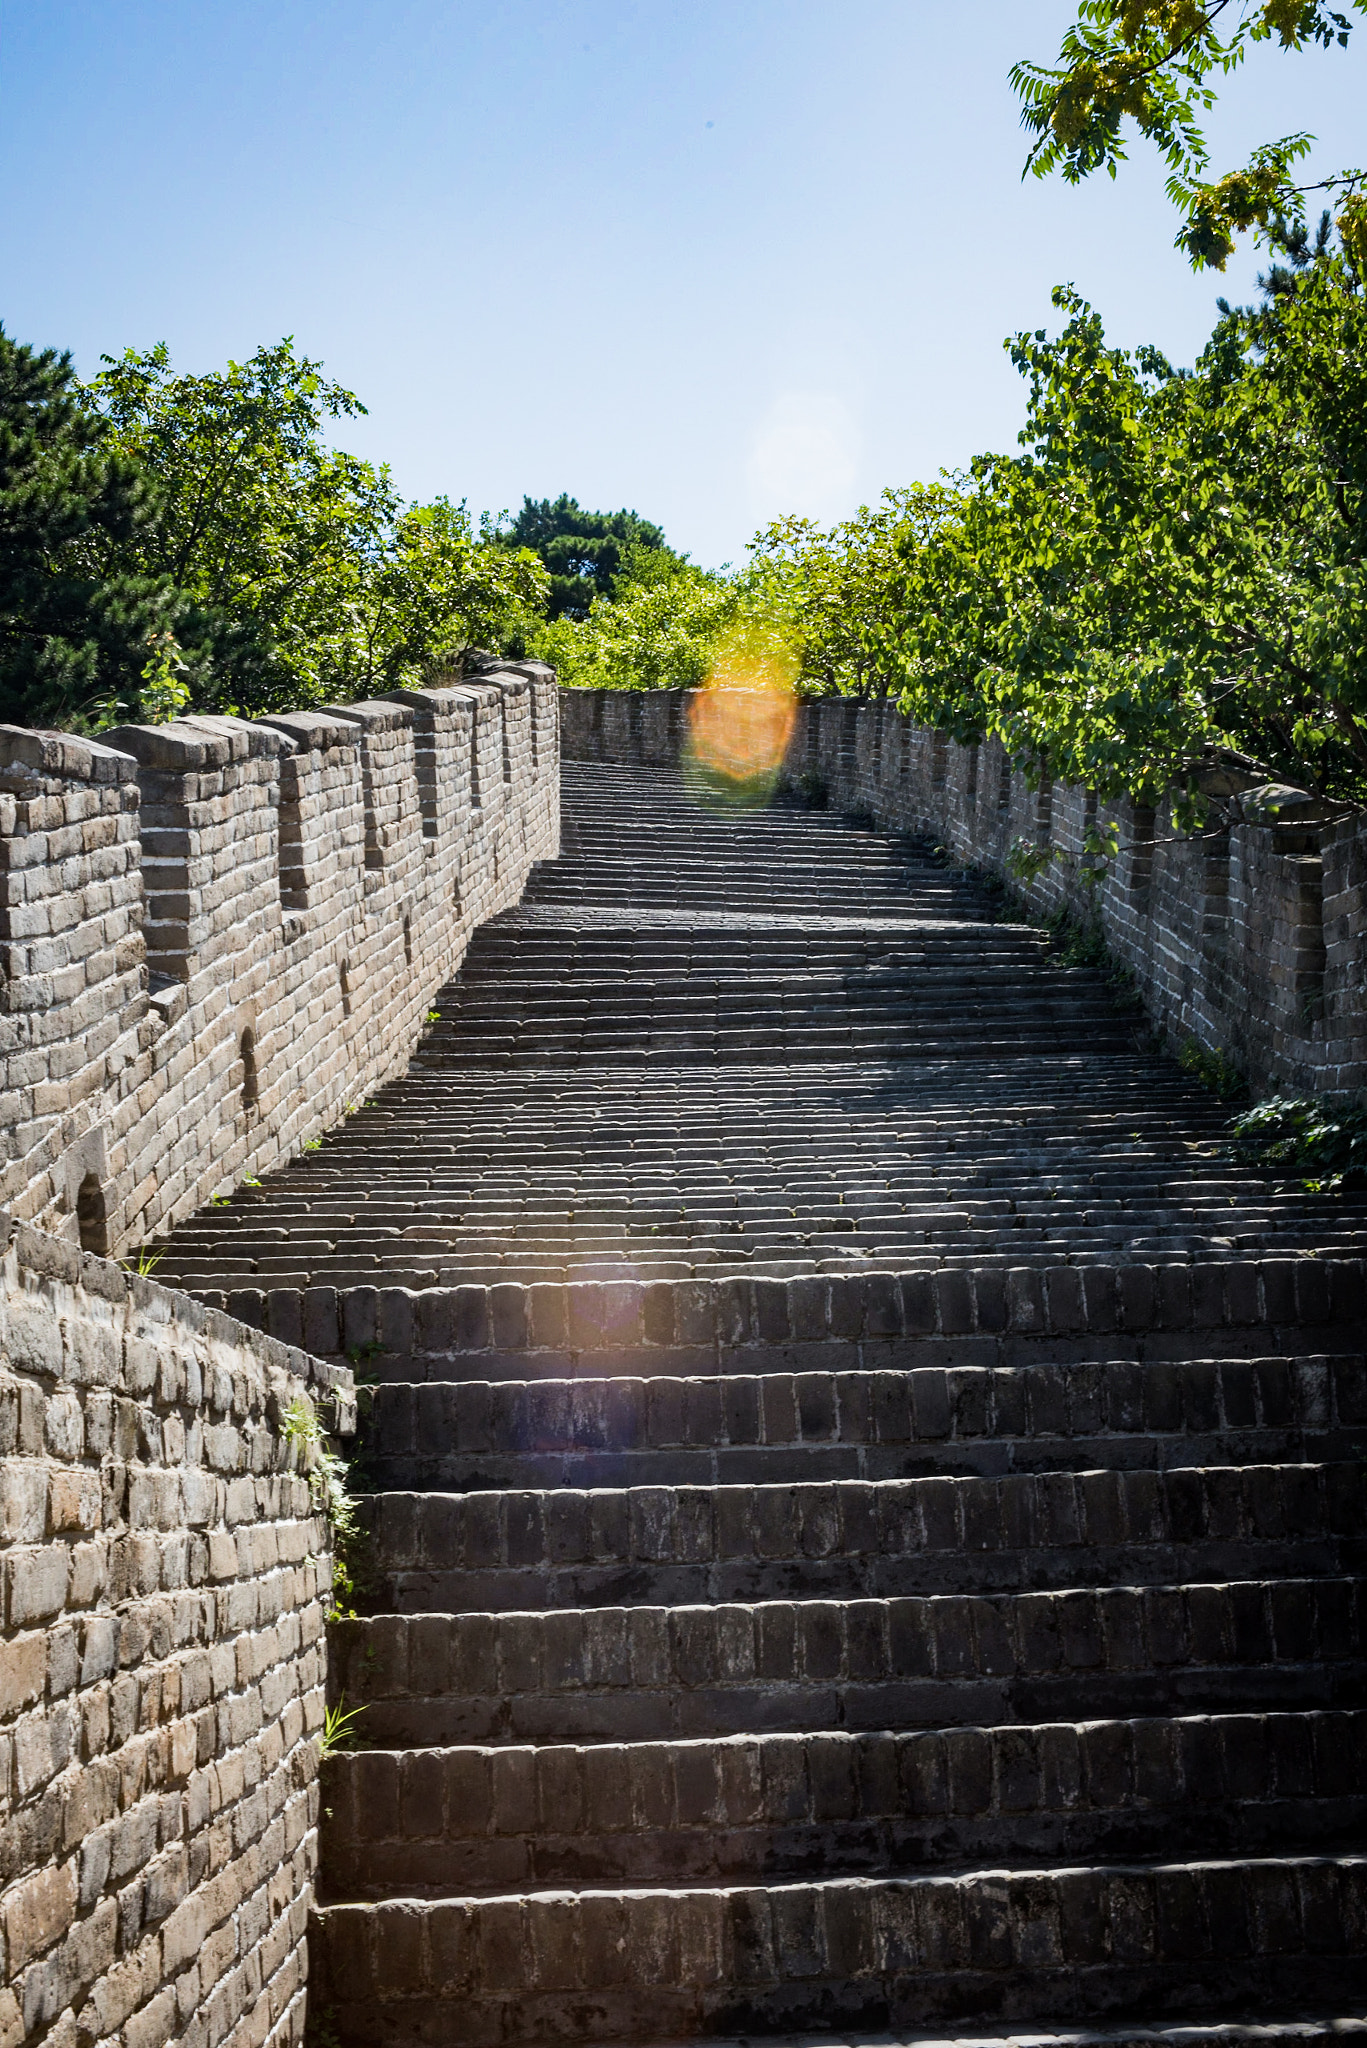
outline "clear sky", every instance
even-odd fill
[[[103,353],[165,340],[178,367],[204,370],[288,333],[370,407],[338,437],[357,452],[388,461],[409,496],[451,495],[494,510],[567,489],[590,506],[634,505],[702,563],[739,559],[756,524],[788,509],[841,517],[863,499],[1014,441],[1023,404],[1001,337],[1051,321],[1050,286],[1072,280],[1103,312],[1111,336],[1190,360],[1212,322],[1216,293],[1247,294],[1257,257],[1240,255],[1225,279],[1193,275],[1170,245],[1176,225],[1153,153],[1142,143],[1116,184],[1019,181],[1025,146],[1006,73],[1014,58],[1052,59],[1072,5],[1050,0],[416,0],[0,0],[0,319],[18,339],[70,347],[85,374]],[[1367,21],[1347,52],[1263,53],[1231,82],[1211,131],[1221,169],[1252,144],[1303,127],[1321,136],[1310,176],[1367,159]]]

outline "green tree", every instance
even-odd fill
[[[467,648],[522,654],[542,619],[549,577],[531,550],[511,550],[499,545],[487,515],[477,530],[465,505],[440,499],[429,505],[390,509],[388,521],[369,547],[343,560],[342,571],[331,593],[332,620],[321,619],[307,653],[318,690],[345,700],[424,682],[458,670]]]
[[[1099,317],[1070,290],[1054,294],[1067,319],[1061,335],[1017,335],[1011,353],[1031,385],[1023,454],[978,458],[944,519],[927,531],[902,533],[887,602],[868,630],[870,660],[917,716],[968,736],[995,732],[1015,754],[1103,792],[1154,795],[1185,779],[1195,804],[1223,762],[1345,799],[1367,794],[1367,298],[1352,260],[1320,239],[1318,255],[1291,233],[1259,307],[1225,310],[1194,371],[1176,371],[1157,351],[1108,348]]]
[[[1367,201],[1362,170],[1348,170],[1311,188],[1297,188],[1291,172],[1315,138],[1301,131],[1257,147],[1246,164],[1214,178],[1199,119],[1216,101],[1215,78],[1234,73],[1252,44],[1275,39],[1286,50],[1348,43],[1349,16],[1320,0],[1104,0],[1081,0],[1076,20],[1066,31],[1056,66],[1017,63],[1010,76],[1023,105],[1022,123],[1035,136],[1026,169],[1042,176],[1057,168],[1072,183],[1104,168],[1113,178],[1126,155],[1123,127],[1128,119],[1159,148],[1169,169],[1168,194],[1183,216],[1176,243],[1196,266],[1223,268],[1240,232],[1301,216],[1304,189],[1333,189],[1339,193],[1338,227],[1345,248],[1367,268]],[[1367,13],[1367,0],[1344,0],[1347,6]]]
[[[805,694],[880,694],[887,688],[883,628],[894,583],[913,535],[924,541],[957,512],[957,496],[948,486],[917,486],[884,492],[877,507],[862,506],[853,518],[824,530],[811,520],[793,515],[772,522],[751,542],[752,609],[762,609],[782,628],[799,659],[799,687]]]
[[[533,554],[499,545],[487,524],[476,533],[464,506],[405,507],[387,468],[325,445],[325,423],[365,411],[353,393],[323,378],[320,364],[297,354],[289,337],[222,371],[176,377],[164,346],[111,359],[91,387],[117,446],[153,480],[158,493],[158,517],[109,552],[109,565],[169,577],[190,601],[181,623],[183,665],[196,705],[260,710],[351,697],[418,681],[431,670],[447,668],[465,646],[523,638],[543,608],[545,576]]]
[[[136,553],[153,511],[147,485],[135,465],[114,451],[105,423],[82,397],[70,356],[19,344],[0,329],[0,718],[17,724],[85,723],[100,698],[136,685],[146,665],[156,665],[178,605],[170,577],[125,566],[110,572],[110,553]]]
[[[683,559],[666,548],[662,528],[627,509],[610,513],[588,511],[566,493],[558,499],[534,501],[529,497],[503,534],[509,546],[533,549],[550,573],[549,618],[587,619],[593,601],[613,596],[628,551],[655,551],[676,561]]]
[[[747,590],[743,582],[722,573],[705,571],[659,547],[626,548],[615,579],[616,595],[594,597],[583,619],[565,613],[548,621],[533,637],[534,652],[557,668],[561,682],[574,688],[693,688],[705,679],[721,637],[737,618]]]

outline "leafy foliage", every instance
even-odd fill
[[[550,574],[548,618],[585,621],[595,600],[614,598],[625,569],[628,584],[640,578],[640,558],[648,553],[661,557],[661,568],[672,568],[684,559],[665,547],[663,529],[630,510],[607,513],[586,510],[572,497],[563,493],[556,501],[525,498],[521,510],[502,532],[507,545],[532,550]],[[629,564],[637,564],[637,578],[633,578]]]
[[[740,582],[723,574],[705,571],[659,549],[627,549],[617,575],[615,597],[596,596],[582,621],[563,613],[531,635],[532,651],[557,668],[561,682],[570,687],[638,689],[696,687],[708,673],[721,637],[738,615],[745,593]]]
[[[1159,147],[1169,170],[1168,194],[1184,216],[1177,242],[1195,266],[1223,268],[1240,232],[1298,215],[1303,201],[1291,173],[1314,139],[1303,131],[1257,147],[1244,166],[1209,179],[1209,153],[1198,119],[1216,103],[1215,77],[1235,72],[1252,44],[1274,39],[1286,50],[1348,43],[1350,17],[1322,0],[1102,0],[1081,0],[1076,19],[1064,36],[1057,65],[1048,68],[1024,61],[1012,67],[1011,80],[1022,103],[1022,123],[1034,137],[1026,169],[1042,176],[1057,168],[1072,183],[1104,168],[1113,178],[1126,153],[1122,127],[1127,119]],[[1367,202],[1361,171],[1349,171],[1321,183],[1340,192],[1339,228],[1345,246],[1367,267]],[[1348,6],[1367,12],[1367,0],[1345,0]]]
[[[1177,371],[1156,351],[1108,348],[1099,316],[1068,288],[1054,294],[1067,319],[1061,335],[1019,334],[1009,348],[1031,386],[1022,455],[981,457],[934,505],[934,516],[898,526],[885,600],[861,628],[872,670],[919,720],[968,739],[995,733],[1017,760],[1112,796],[1127,791],[1150,803],[1175,782],[1186,789],[1181,822],[1199,823],[1223,772],[1293,781],[1327,797],[1359,798],[1367,787],[1367,295],[1351,258],[1288,232],[1258,308],[1226,308],[1194,371]]]
[[[1295,221],[1272,224],[1276,254],[1255,307],[1222,307],[1213,336],[1192,370],[1177,370],[1154,348],[1125,351],[1108,345],[1099,315],[1068,287],[1055,293],[1063,331],[1018,334],[1007,345],[1029,388],[1021,452],[980,456],[960,477],[885,493],[880,503],[825,531],[796,517],[775,522],[755,538],[748,567],[726,579],[646,550],[627,553],[615,600],[595,599],[585,622],[552,621],[535,643],[568,682],[607,688],[698,684],[743,625],[797,651],[799,693],[894,694],[912,716],[966,743],[994,735],[1031,778],[1053,776],[1151,804],[1172,793],[1178,824],[1199,830],[1233,791],[1257,781],[1291,782],[1331,801],[1367,796],[1367,301],[1362,272],[1325,217],[1314,237]],[[1119,848],[1114,826],[1096,826],[1086,844],[1087,872],[1099,875]],[[1046,856],[1022,841],[1012,867],[1024,880]]]
[[[151,516],[150,494],[136,466],[116,451],[104,422],[81,395],[70,356],[17,343],[0,328],[0,718],[22,725],[67,724],[80,719],[101,695],[148,664],[175,611],[175,594],[169,577],[128,563]],[[112,553],[124,559],[111,574],[107,560]]]
[[[885,689],[884,641],[888,607],[907,547],[926,543],[958,506],[954,492],[942,486],[885,490],[877,507],[861,507],[853,518],[824,531],[810,520],[793,515],[773,522],[751,542],[749,606],[782,624],[799,653],[799,688],[804,694],[872,694]]]
[[[357,1501],[348,1489],[347,1461],[329,1447],[316,1406],[306,1395],[300,1394],[282,1411],[280,1426],[282,1440],[296,1451],[301,1469],[307,1474],[312,1506],[328,1525],[333,1553],[332,1599],[327,1619],[354,1618],[357,1589],[358,1556],[364,1537]]]
[[[363,696],[415,683],[458,662],[467,644],[502,646],[523,637],[540,615],[548,580],[535,555],[498,544],[487,520],[477,531],[464,505],[404,506],[387,469],[325,445],[324,425],[365,410],[351,392],[322,378],[320,364],[296,354],[289,338],[217,373],[173,376],[165,346],[111,360],[89,389],[108,422],[112,444],[150,480],[156,493],[157,515],[106,551],[106,567],[165,579],[184,595],[174,658],[194,707],[268,709]],[[145,710],[135,688],[133,703],[110,706],[110,718]]]
[[[1179,1066],[1221,1100],[1232,1100],[1247,1092],[1247,1083],[1240,1069],[1224,1050],[1207,1048],[1194,1038],[1189,1038],[1182,1047],[1178,1057]]]
[[[1294,1179],[1311,1192],[1332,1192],[1346,1185],[1367,1182],[1367,1105],[1347,1106],[1317,1099],[1278,1095],[1253,1107],[1234,1119],[1229,1128],[1239,1156],[1264,1170]]]

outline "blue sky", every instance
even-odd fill
[[[1210,326],[1216,292],[1247,293],[1257,256],[1238,257],[1225,278],[1192,275],[1176,252],[1160,167],[1143,144],[1117,183],[1020,182],[1024,144],[1006,74],[1016,57],[1051,58],[1073,7],[1050,0],[865,0],[857,7],[820,0],[231,0],[0,0],[0,318],[19,339],[69,346],[87,374],[102,352],[166,341],[179,368],[207,368],[289,332],[370,407],[340,438],[358,452],[389,461],[410,496],[445,493],[494,510],[567,488],[588,505],[636,505],[700,562],[738,559],[755,525],[790,508],[825,517],[1015,439],[1022,391],[1000,345],[1007,332],[1050,322],[1049,287],[1071,280],[1102,310],[1112,337],[1190,360]],[[1367,160],[1367,21],[1347,52],[1260,55],[1233,80],[1210,130],[1221,169],[1252,143],[1304,126],[1320,135],[1312,175]]]

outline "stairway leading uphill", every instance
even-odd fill
[[[707,811],[665,773],[565,766],[565,855],[537,873],[521,907],[483,929],[408,1074],[305,1162],[177,1231],[160,1272],[197,1288],[748,1276],[810,1288],[808,1275],[939,1270],[1006,1268],[1040,1286],[1063,1266],[1262,1274],[1236,1328],[1167,1317],[1076,1338],[844,1346],[760,1341],[720,1372],[681,1349],[641,1371],[490,1380],[486,1354],[451,1354],[446,1381],[375,1386],[367,1439],[375,1613],[333,1629],[333,1689],[362,1714],[364,1748],[326,1763],[322,1902],[313,1935],[312,2008],[347,2048],[795,2036],[1290,2044],[1367,2033],[1367,1603],[1362,1576],[1362,1208],[1276,1193],[1221,1155],[1222,1110],[1147,1050],[1094,973],[1055,965],[1039,932],[995,922],[981,893],[922,849],[820,813]]]
[[[1087,1258],[1217,1256],[1264,1245],[1359,1248],[1364,1209],[1277,1194],[1222,1155],[1227,1112],[1166,1062],[1135,1051],[1135,1018],[1117,1007],[1097,973],[1052,962],[1040,930],[996,922],[986,892],[947,871],[928,848],[886,838],[829,814],[778,809],[733,815],[700,809],[675,775],[565,763],[562,859],[536,869],[521,906],[481,928],[408,1073],[289,1170],[193,1217],[172,1236],[157,1274],[191,1290],[552,1280],[829,1271]]]

